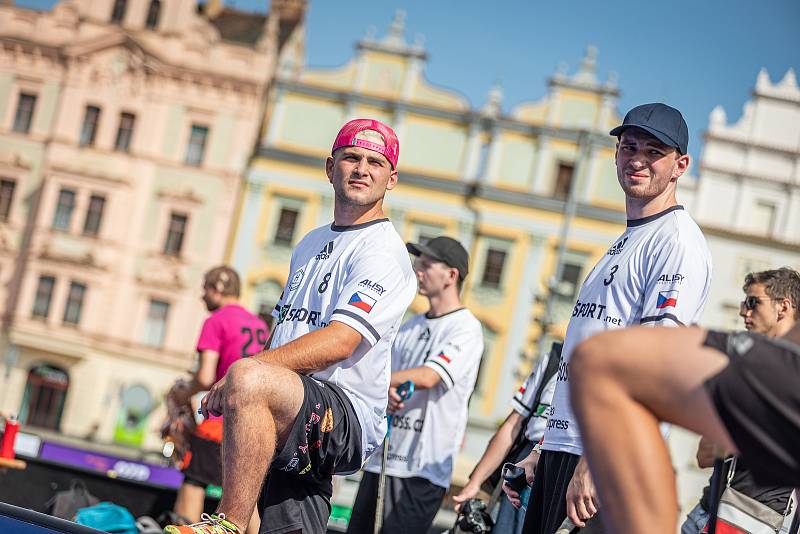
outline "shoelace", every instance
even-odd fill
[[[223,534],[227,533],[238,534],[237,530],[230,529],[225,523],[231,524],[225,520],[225,514],[221,513],[216,515],[210,515],[206,513],[201,513],[201,522],[190,525],[188,525],[194,529],[202,528],[204,530],[195,530],[196,532],[204,534]]]

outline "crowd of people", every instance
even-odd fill
[[[239,279],[228,266],[206,273],[203,298],[211,314],[198,340],[199,363],[190,380],[178,382],[169,395],[177,403],[188,404],[193,395],[206,391],[198,408],[203,420],[192,430],[176,512],[188,523],[164,528],[170,534],[325,532],[331,508],[332,477],[364,470],[347,532],[426,533],[445,498],[467,425],[468,407],[484,349],[481,323],[462,303],[461,290],[469,271],[469,256],[461,242],[443,235],[422,243],[404,243],[384,214],[384,196],[398,185],[399,140],[391,127],[370,118],[346,122],[336,137],[324,167],[335,196],[333,223],[312,230],[295,246],[288,279],[273,312],[273,329],[238,305]],[[676,532],[678,519],[674,477],[665,441],[671,422],[703,435],[697,456],[700,467],[714,466],[713,482],[681,527],[682,534],[699,534],[723,519],[730,494],[743,495],[782,520],[788,514],[791,492],[800,482],[800,388],[794,387],[800,375],[800,275],[789,267],[747,274],[740,311],[746,332],[729,334],[699,329],[712,275],[711,255],[702,232],[676,198],[676,183],[690,165],[688,128],[679,110],[660,103],[635,106],[609,134],[618,138],[615,161],[627,213],[627,228],[593,267],[578,292],[564,340],[543,355],[511,402],[511,412],[495,433],[464,487],[452,498],[457,508],[482,495],[482,488],[501,496],[494,514],[494,532],[545,534],[560,532]],[[221,484],[222,497],[215,515],[202,515],[202,496],[206,484]],[[523,468],[529,492],[506,483],[500,473],[505,462]],[[428,302],[426,311],[402,320],[417,292]]]

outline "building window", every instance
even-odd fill
[[[83,124],[81,130],[79,142],[80,146],[90,146],[94,144],[97,129],[101,112],[100,108],[93,106],[87,106],[85,112]]]
[[[146,21],[146,27],[149,29],[156,29],[158,23],[160,12],[161,3],[160,0],[151,0],[148,10]]]
[[[191,127],[190,137],[186,152],[185,163],[189,165],[200,166],[202,163],[204,152],[209,130],[208,127],[193,124]]]
[[[46,318],[49,314],[49,310],[56,278],[44,275],[40,276],[33,307],[32,314],[33,317]]]
[[[754,232],[760,235],[771,236],[775,229],[776,216],[777,212],[777,208],[774,203],[765,201],[757,201],[754,206],[750,218],[750,229]]]
[[[137,447],[141,446],[148,432],[147,423],[149,414],[153,411],[154,403],[151,394],[145,386],[136,384],[127,388],[121,394],[121,404],[118,413],[113,438],[116,443]]]
[[[575,298],[579,286],[580,278],[582,271],[582,265],[570,263],[565,263],[563,266],[561,276],[559,290],[559,296],[568,300],[571,301]]]
[[[143,344],[154,347],[159,347],[163,346],[166,332],[166,326],[169,309],[169,303],[155,299],[150,301],[142,339]]]
[[[82,284],[74,282],[71,282],[64,312],[63,321],[66,324],[78,325],[80,322],[81,313],[86,290],[86,286]]]
[[[18,105],[15,116],[13,131],[21,133],[28,133],[30,129],[31,124],[37,98],[36,95],[21,93],[19,99]]]
[[[482,285],[486,287],[495,288],[499,288],[501,281],[507,255],[506,251],[493,248],[487,250],[482,279]]]
[[[65,400],[69,384],[69,377],[66,372],[58,368],[47,365],[38,365],[29,372],[22,403],[19,411],[21,424],[30,425],[55,430],[59,429]]]
[[[100,195],[91,195],[84,224],[83,234],[89,236],[98,236],[103,214],[105,202],[105,197]]]
[[[561,200],[567,200],[571,186],[574,173],[574,165],[566,163],[559,163],[553,192],[554,198]]]
[[[129,151],[132,137],[135,120],[135,115],[130,113],[123,112],[121,114],[114,148],[118,151],[127,152]]]
[[[164,254],[172,256],[180,256],[182,248],[189,216],[183,214],[172,212],[170,215],[170,220],[164,247]]]
[[[68,231],[70,226],[72,214],[74,209],[76,195],[74,191],[69,189],[61,189],[59,193],[58,201],[53,222],[52,228],[58,230]]]
[[[11,180],[3,179],[0,182],[0,222],[4,222],[9,219],[12,205],[15,188],[15,181]]]
[[[274,237],[274,244],[289,246],[292,244],[296,227],[297,220],[299,216],[299,211],[291,208],[283,207],[281,209],[276,230]]]
[[[125,14],[126,8],[126,0],[114,0],[113,8],[111,16],[111,23],[118,23],[122,22]]]

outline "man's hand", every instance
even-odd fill
[[[516,509],[520,509],[521,505],[520,495],[508,485],[508,483],[504,481],[502,485],[502,489],[511,503]]]
[[[456,512],[460,512],[460,508],[463,503],[467,500],[477,497],[480,491],[480,483],[473,483],[471,479],[462,489],[459,494],[452,497],[454,502],[456,503],[455,508]]]
[[[226,378],[224,377],[214,384],[209,391],[203,398],[201,402],[201,413],[207,420],[211,415],[216,416],[220,416],[223,414],[223,410],[225,395],[225,388]]]
[[[577,465],[567,489],[566,498],[567,516],[577,527],[584,528],[586,522],[597,513],[599,506],[599,502],[596,493],[595,487],[588,468],[588,465],[582,456]]]
[[[532,450],[530,454],[516,465],[524,468],[528,485],[532,485],[536,469],[540,456],[540,452],[536,450]]]
[[[390,414],[393,414],[400,410],[404,409],[404,405],[402,397],[397,393],[397,388],[393,386],[389,388],[389,394],[387,410]]]

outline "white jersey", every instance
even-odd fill
[[[674,206],[658,214],[641,219],[629,220],[626,230],[590,272],[581,288],[568,326],[557,377],[557,384],[544,438],[542,449],[567,452],[578,455],[582,454],[582,444],[569,399],[569,363],[575,347],[582,341],[602,331],[639,325],[658,326],[681,326],[699,322],[708,295],[711,278],[711,256],[701,230],[681,206]],[[640,357],[647,358],[646,346]]]
[[[387,458],[386,474],[403,478],[422,477],[436,485],[446,488],[450,485],[455,457],[461,444],[468,418],[468,401],[473,391],[483,350],[483,337],[481,324],[468,309],[463,308],[431,319],[425,314],[416,315],[403,324],[393,346],[392,355],[392,371],[424,366],[432,368],[442,379],[434,388],[416,390],[402,410],[394,414]],[[365,471],[380,473],[382,454],[376,453],[367,463]]]
[[[362,430],[362,455],[365,460],[382,441],[386,431],[385,414],[390,376],[391,347],[405,311],[416,293],[416,278],[404,243],[387,218],[344,228],[333,225],[320,227],[308,233],[296,247],[291,257],[290,278],[273,313],[277,320],[272,336],[272,348],[278,347],[338,320],[361,333],[362,340],[348,359],[310,375],[315,378],[328,381],[342,388],[354,407]]]
[[[512,400],[512,409],[525,418],[533,412],[524,431],[526,439],[535,443],[539,441],[545,432],[547,420],[556,384],[557,374],[553,374],[544,385],[538,405],[533,407],[536,393],[542,382],[552,352],[547,352],[542,355],[531,373],[515,394]]]

